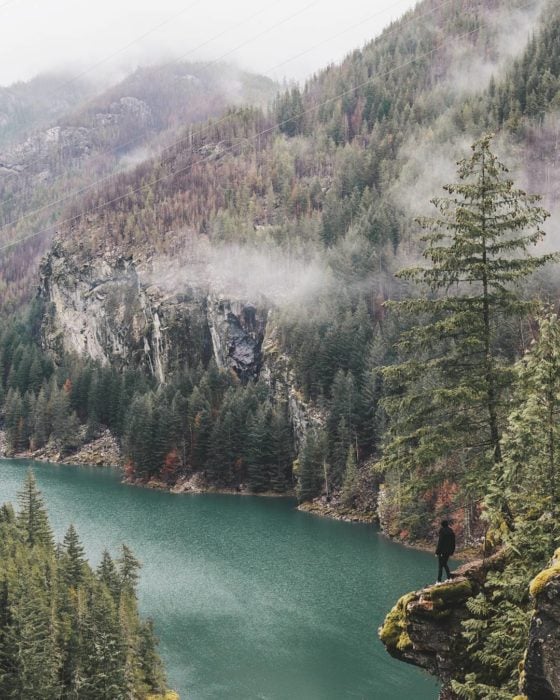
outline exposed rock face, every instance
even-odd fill
[[[142,273],[143,264],[138,265],[130,258],[112,252],[95,258],[72,253],[61,243],[55,243],[41,265],[40,297],[47,303],[42,329],[42,338],[45,349],[57,358],[66,353],[73,353],[121,368],[132,367],[145,369],[163,383],[174,369],[208,362],[213,357],[220,367],[232,369],[244,381],[258,377],[262,366],[262,345],[265,333],[268,313],[266,309],[247,302],[222,298],[202,289],[191,288],[182,293],[170,293],[148,282],[143,282]]]
[[[262,376],[270,387],[273,395],[279,400],[286,400],[288,405],[288,412],[293,430],[295,445],[297,452],[302,447],[307,431],[311,428],[323,427],[325,416],[314,406],[310,402],[306,402],[303,395],[296,386],[295,375],[290,359],[287,354],[282,351],[278,335],[278,329],[275,323],[274,312],[270,312],[262,347],[263,355],[263,365]]]
[[[267,322],[268,310],[260,309],[252,304],[209,295],[206,306],[209,332],[212,340],[214,358],[219,366],[232,368],[244,381],[259,375],[262,364],[262,355],[261,350]]]
[[[529,640],[524,667],[523,691],[529,700],[560,700],[560,550],[557,550],[549,568],[540,573],[531,583],[531,592],[535,599],[535,612],[532,619],[529,634]]]
[[[490,570],[499,570],[504,564],[504,555],[500,553],[492,557],[465,565],[456,570],[453,580],[439,586],[433,585],[402,597],[388,615],[378,634],[391,656],[424,669],[444,681],[439,700],[458,700],[450,687],[450,680],[468,670],[462,667],[462,661],[465,657],[465,641],[462,635],[461,622],[471,616],[465,605],[468,598],[478,593]]]
[[[502,570],[507,555],[503,551],[490,558],[460,567],[451,582],[438,586],[431,586],[403,596],[389,613],[379,631],[380,638],[393,657],[422,668],[444,681],[439,700],[459,700],[450,686],[451,679],[462,676],[470,670],[463,665],[467,656],[460,622],[470,616],[465,605],[468,598],[479,593],[489,571]],[[529,589],[535,602],[535,611],[531,622],[521,682],[521,694],[514,700],[560,700],[560,550],[558,548],[549,567],[536,576]]]

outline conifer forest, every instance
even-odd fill
[[[395,5],[352,0],[346,11],[333,2],[289,6],[291,2],[188,7],[166,0],[159,9],[143,3],[102,4],[78,25],[57,0],[60,26],[37,10],[52,43],[24,32],[34,18],[28,0],[0,3],[0,150],[0,700],[212,700],[390,698],[457,700],[560,700],[560,4],[555,0],[407,0]],[[293,523],[302,523],[289,553],[274,557],[286,575],[323,557],[324,581],[305,569],[295,584],[282,579],[289,604],[260,579],[267,551],[283,551]],[[451,578],[434,584],[440,522],[450,521],[456,540]],[[306,631],[314,614],[301,601],[310,585],[326,619],[300,641],[266,620],[270,611]],[[337,544],[339,537],[372,537],[372,563],[361,555],[339,572],[336,562],[355,545]],[[158,518],[207,503],[200,525],[167,530]],[[372,665],[358,679],[352,626],[366,615],[371,639],[359,642]],[[227,666],[232,644],[214,636],[233,625],[230,601],[247,627],[234,628],[243,653]],[[89,477],[105,516],[80,505],[79,487]],[[145,518],[119,519],[120,495],[145,504]],[[251,627],[241,591],[251,591],[259,621]],[[335,634],[331,604],[354,618]],[[266,648],[279,667],[265,672],[256,650]],[[155,576],[153,551],[172,563]],[[247,539],[255,556],[236,561]],[[95,18],[106,20],[106,29],[94,36]],[[248,507],[248,516],[233,516],[228,509]],[[402,564],[384,560],[384,545]],[[239,538],[229,550],[221,536]]]

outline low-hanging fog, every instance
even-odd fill
[[[0,85],[7,85],[52,70],[63,70],[71,75],[86,73],[97,80],[101,77],[118,79],[141,64],[177,59],[214,61],[223,58],[245,69],[267,74],[276,79],[302,79],[328,64],[337,61],[349,52],[375,36],[386,26],[416,4],[416,0],[354,0],[342,3],[331,0],[272,0],[265,5],[257,0],[165,0],[155,3],[144,0],[99,0],[95,3],[72,0],[13,0],[7,3],[0,2]]]

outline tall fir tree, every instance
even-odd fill
[[[26,543],[32,546],[37,545],[41,545],[52,549],[54,545],[54,537],[49,523],[47,511],[44,503],[42,495],[37,486],[36,480],[33,473],[30,469],[26,476],[22,490],[18,494],[18,498],[19,510],[17,518],[18,525],[22,532]]]
[[[520,288],[524,280],[536,270],[556,258],[551,254],[531,257],[527,251],[545,236],[541,226],[549,214],[537,205],[539,197],[515,188],[506,168],[491,150],[491,136],[485,136],[472,146],[472,156],[458,163],[458,183],[445,186],[448,197],[433,200],[440,216],[418,220],[426,231],[424,256],[430,265],[400,271],[400,278],[423,285],[425,295],[393,303],[392,310],[414,314],[421,321],[402,335],[398,345],[401,361],[383,371],[389,395],[385,402],[391,421],[381,466],[386,470],[395,470],[404,477],[412,472],[432,484],[449,476],[462,483],[467,492],[479,494],[490,469],[502,462],[500,439],[504,421],[504,395],[511,385],[513,376],[510,357],[500,342],[500,332],[504,323],[527,314],[534,304],[521,298]]]

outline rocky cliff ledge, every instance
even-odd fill
[[[531,584],[530,590],[535,602],[535,610],[530,626],[528,646],[524,664],[523,691],[529,700],[560,700],[560,548],[555,553],[549,568],[540,573]]]
[[[181,291],[170,291],[152,283],[146,271],[151,260],[134,260],[115,251],[96,257],[91,257],[67,243],[57,241],[42,263],[39,293],[46,305],[42,328],[42,340],[45,350],[57,359],[65,353],[72,353],[121,368],[128,367],[141,368],[153,375],[162,383],[176,369],[208,362],[213,357],[219,367],[231,369],[244,381],[258,377],[262,366],[262,345],[269,311],[262,304],[225,298],[210,290],[189,285],[189,280],[185,279]]]
[[[467,600],[481,591],[489,571],[500,571],[506,563],[506,553],[501,552],[486,559],[473,562],[457,569],[452,580],[440,585],[433,585],[401,597],[387,616],[379,631],[380,638],[391,656],[424,669],[443,681],[440,700],[458,700],[459,696],[451,690],[451,679],[462,677],[469,672],[466,642],[462,635],[462,621],[471,617],[465,605]],[[560,550],[558,548],[549,567],[537,575],[531,584],[530,591],[534,607],[521,679],[520,694],[511,700],[560,700]]]
[[[474,561],[457,569],[452,580],[440,585],[433,585],[401,597],[387,616],[378,634],[391,656],[424,669],[442,680],[443,684],[439,700],[457,700],[450,686],[451,679],[468,671],[461,663],[466,657],[466,643],[462,635],[462,621],[470,617],[465,604],[468,598],[477,594],[483,585],[489,571],[499,570],[505,564],[505,557],[501,553],[483,560]]]

